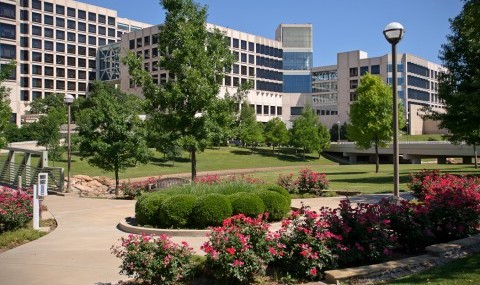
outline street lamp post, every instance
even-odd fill
[[[397,61],[396,46],[401,40],[405,33],[404,27],[400,23],[396,22],[392,22],[385,27],[383,32],[386,39],[392,46],[392,78],[393,100],[393,153],[394,175],[394,197],[399,199],[399,155],[398,132],[398,106],[397,83]]]
[[[338,136],[337,143],[340,143],[340,138],[341,132],[340,125],[340,121],[337,121],[337,126]]]
[[[71,135],[70,136],[71,129],[70,125],[71,123],[71,104],[72,104],[74,100],[74,96],[67,94],[64,98],[64,102],[67,106],[67,110],[68,114],[67,119],[67,167],[67,187],[66,192],[71,192],[70,172],[71,168],[71,139],[70,141]]]

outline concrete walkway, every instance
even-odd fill
[[[105,285],[127,279],[127,277],[118,274],[120,261],[109,252],[112,245],[119,245],[119,239],[127,234],[116,229],[117,223],[127,217],[134,215],[134,207],[135,201],[79,198],[75,196],[48,196],[44,202],[59,224],[57,229],[51,233],[37,240],[0,254],[0,285],[67,285],[71,284],[80,285]],[[343,197],[334,197],[330,198],[323,198],[305,199],[304,203],[315,209],[325,206],[335,207]],[[176,237],[172,239],[177,242],[186,241],[198,251],[207,238],[201,237]],[[377,201],[386,195],[352,196],[352,202],[372,202]],[[299,207],[301,203],[301,199],[292,201],[292,206]]]

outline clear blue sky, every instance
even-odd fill
[[[277,26],[281,23],[313,23],[314,53],[314,66],[336,64],[336,53],[360,49],[365,51],[371,56],[379,56],[390,52],[390,47],[382,35],[383,28],[390,22],[395,21],[402,23],[406,30],[406,35],[398,46],[398,52],[407,52],[434,62],[441,63],[438,57],[441,46],[446,40],[446,35],[450,33],[449,18],[453,18],[461,11],[462,5],[461,0],[338,0],[197,0],[198,3],[208,6],[208,22],[238,30],[274,39]],[[165,13],[159,4],[159,0],[78,0],[83,2],[117,10],[118,16],[152,24],[158,24],[164,21]]]

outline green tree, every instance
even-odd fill
[[[360,84],[356,91],[359,99],[351,104],[349,117],[351,122],[347,127],[347,135],[350,140],[356,142],[357,148],[366,149],[371,148],[373,144],[375,150],[376,172],[379,173],[379,160],[378,147],[386,147],[388,143],[392,140],[393,134],[393,112],[392,108],[393,104],[392,91],[391,87],[383,82],[379,76],[367,74],[361,78]],[[403,116],[403,109],[401,104],[399,104],[399,129],[405,125],[405,120]]]
[[[318,116],[316,116],[310,105],[307,104],[299,117],[297,117],[293,122],[293,126],[291,132],[292,145],[303,149],[303,157],[305,160],[306,153],[312,151],[316,151],[320,153],[324,150],[327,144],[325,141],[325,139],[331,140],[329,136],[328,131],[325,132],[326,128],[320,123]]]
[[[259,143],[264,141],[263,133],[263,129],[260,123],[256,121],[256,117],[254,108],[249,105],[248,101],[245,101],[242,106],[240,113],[238,131],[238,137],[243,143],[252,147],[252,149]]]
[[[43,98],[36,98],[32,103],[29,112],[31,114],[37,114],[41,115],[38,121],[30,124],[35,131],[34,136],[39,145],[45,146],[48,152],[49,157],[53,162],[60,160],[61,157],[64,151],[64,147],[60,145],[60,137],[61,139],[60,126],[67,123],[67,113],[64,101],[64,95],[60,94],[52,94],[46,96]]]
[[[77,116],[77,121],[79,133],[78,137],[81,156],[87,159],[88,163],[93,166],[98,167],[106,171],[111,171],[115,173],[115,179],[116,183],[115,194],[118,195],[119,179],[119,172],[124,171],[126,168],[135,166],[138,162],[143,163],[147,163],[149,158],[149,153],[146,141],[146,130],[144,126],[144,122],[139,118],[142,108],[142,100],[135,96],[123,93],[112,85],[97,81],[95,82],[87,100],[85,102],[88,107],[81,109]]]
[[[10,88],[8,88],[4,85],[4,81],[10,77],[14,71],[15,67],[15,62],[12,62],[8,64],[1,65],[0,74],[0,148],[2,148],[7,144],[7,140],[5,136],[5,131],[8,126],[10,119],[12,115],[12,111],[10,107]]]
[[[212,132],[210,114],[215,112],[213,109],[219,93],[225,68],[233,64],[233,57],[225,41],[225,36],[217,29],[207,29],[206,23],[207,11],[206,7],[198,5],[191,0],[163,0],[159,2],[166,12],[165,23],[160,30],[159,35],[160,40],[158,46],[160,57],[160,66],[168,71],[174,80],[170,80],[160,86],[153,82],[149,73],[143,70],[143,63],[131,52],[124,60],[129,68],[129,72],[135,82],[141,86],[149,107],[147,111],[150,119],[168,141],[177,143],[190,152],[192,180],[196,178],[196,151],[203,151],[207,144]]]
[[[334,124],[329,130],[331,141],[335,141],[335,142],[339,140],[339,136],[338,129],[339,128],[338,124]],[[347,123],[344,123],[344,124],[340,126],[340,140],[346,140],[347,138]]]
[[[439,97],[444,101],[446,113],[436,113],[433,115],[434,119],[440,120],[440,127],[448,129],[449,133],[446,137],[450,142],[457,143],[464,142],[473,146],[475,159],[475,168],[478,168],[476,147],[480,142],[480,52],[480,1],[476,0],[464,1],[463,9],[458,16],[450,20],[451,28],[451,34],[447,36],[447,43],[443,44],[440,53],[440,57],[446,70],[446,72],[440,74],[439,83]]]
[[[265,126],[264,134],[266,142],[270,143],[274,153],[275,151],[275,147],[288,144],[290,139],[288,130],[285,124],[280,118],[276,117],[267,122]]]
[[[325,150],[330,148],[330,142],[331,138],[330,137],[330,133],[326,126],[322,125],[324,124],[319,123],[317,128],[318,132],[319,142],[316,146],[315,150],[318,152],[319,158],[320,158],[322,152]]]

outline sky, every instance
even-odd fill
[[[218,25],[261,36],[274,39],[276,29],[280,23],[311,23],[313,27],[314,66],[332,65],[336,63],[336,53],[357,50],[362,50],[368,53],[369,57],[381,56],[390,52],[392,48],[385,39],[382,32],[385,26],[391,22],[400,22],[405,28],[406,34],[397,47],[398,53],[409,53],[437,63],[442,63],[438,57],[442,46],[446,41],[446,37],[450,32],[449,19],[458,15],[462,7],[462,0],[301,0],[195,0],[199,4],[208,6],[208,22]],[[164,22],[165,12],[160,5],[158,0],[78,0],[82,2],[117,10],[120,17],[152,24],[159,24]]]

